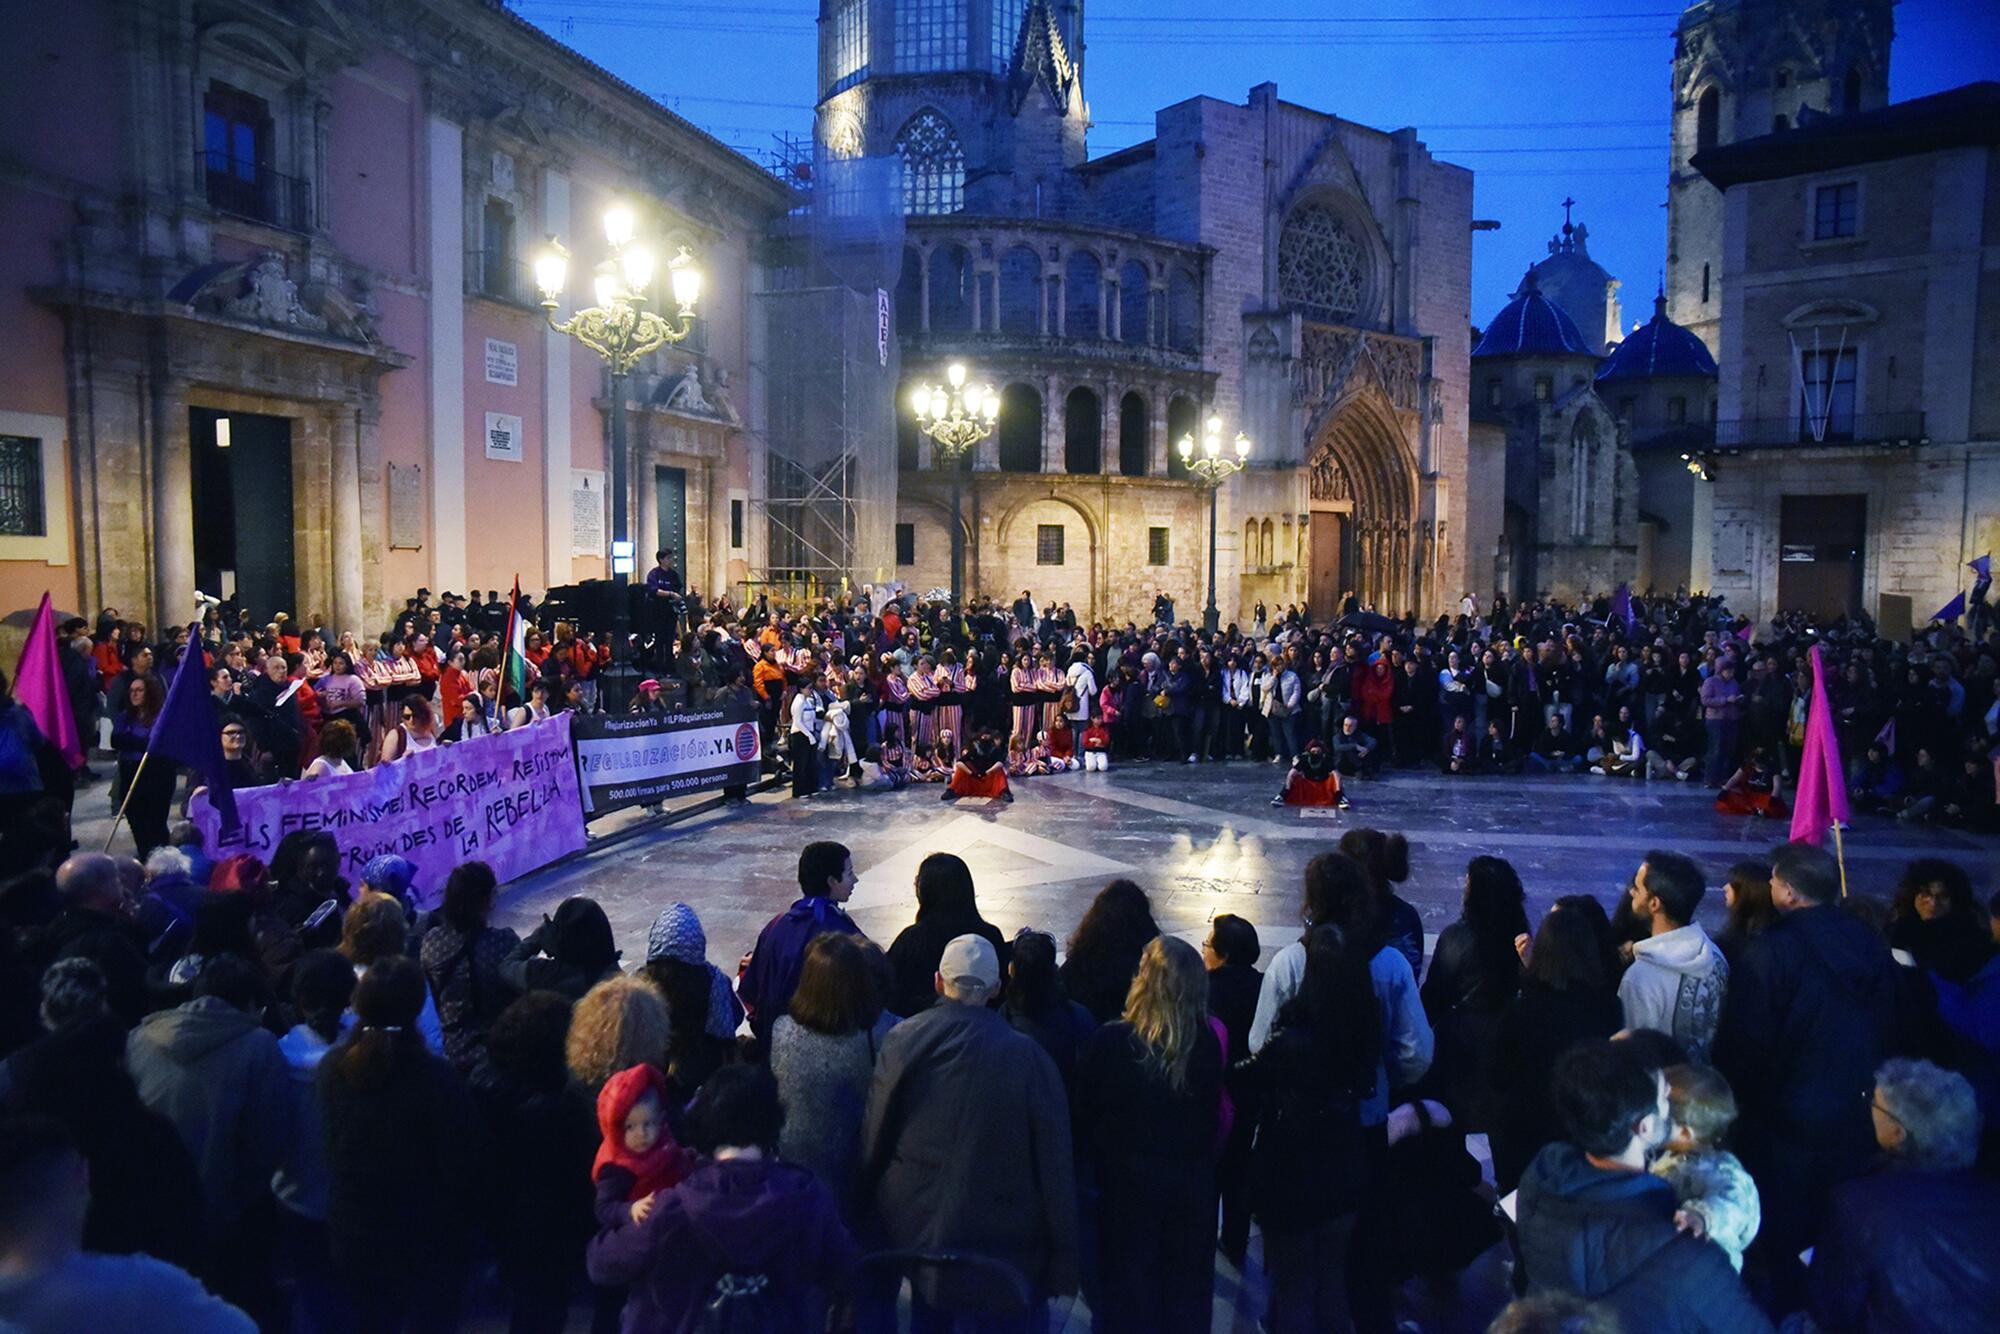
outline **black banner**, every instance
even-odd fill
[[[759,776],[760,744],[756,710],[750,706],[726,705],[666,715],[574,715],[572,724],[579,790],[586,817],[732,785],[747,785]]]

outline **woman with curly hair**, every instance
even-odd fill
[[[1198,950],[1176,937],[1156,936],[1145,947],[1120,1020],[1098,1031],[1086,1050],[1077,1072],[1077,1129],[1081,1155],[1093,1162],[1098,1185],[1102,1283],[1097,1328],[1108,1331],[1207,1331],[1211,1318],[1216,1192],[1214,1165],[1226,1127],[1222,1083],[1226,1038],[1207,1012],[1208,977]]]
[[[1083,1004],[1097,1022],[1106,1024],[1120,1017],[1142,953],[1150,941],[1161,934],[1144,891],[1131,880],[1120,879],[1110,882],[1097,896],[1072,936],[1059,974],[1062,986],[1071,999]]]
[[[566,1057],[571,1076],[594,1093],[614,1074],[637,1064],[665,1065],[671,1030],[665,1001],[651,982],[639,976],[615,976],[598,983],[575,1005],[566,1042]]]

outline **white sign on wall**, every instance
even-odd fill
[[[490,383],[513,386],[518,384],[518,348],[516,344],[488,337],[485,341],[485,379]]]
[[[605,553],[606,487],[606,473],[602,471],[572,470],[572,555],[579,557],[603,557]]]
[[[524,448],[522,436],[523,422],[519,416],[488,412],[486,418],[485,456],[490,459],[518,462],[524,461]]]

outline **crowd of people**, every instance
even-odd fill
[[[1218,915],[1199,948],[1161,931],[1138,883],[1107,884],[1064,945],[1032,926],[1008,937],[983,917],[967,863],[934,853],[915,872],[915,920],[882,949],[844,911],[857,876],[847,847],[815,841],[798,854],[799,897],[761,929],[733,977],[714,967],[698,913],[676,901],[657,913],[640,960],[623,958],[602,905],[571,897],[524,938],[492,923],[497,884],[483,862],[457,866],[434,913],[419,913],[410,863],[383,856],[350,886],[327,834],[294,833],[272,857],[205,862],[196,843],[167,843],[142,863],[84,852],[0,886],[0,1325],[27,1330],[451,1330],[471,1310],[501,1307],[517,1334],[561,1330],[585,1306],[594,1330],[886,1328],[905,1277],[918,1329],[1046,1330],[1052,1300],[1080,1292],[1100,1331],[1207,1331],[1219,1254],[1241,1267],[1256,1229],[1271,1331],[1394,1330],[1403,1278],[1444,1278],[1499,1243],[1519,1294],[1495,1329],[1560,1330],[1983,1329],[2000,1306],[1995,1112],[2000,1106],[2000,898],[1981,905],[1963,868],[1935,858],[1910,863],[1891,902],[1844,896],[1832,857],[1802,842],[1729,870],[1722,930],[1702,926],[1703,872],[1674,851],[1646,851],[1616,904],[1566,894],[1535,925],[1509,862],[1480,855],[1465,868],[1461,915],[1431,942],[1405,897],[1410,858],[1401,836],[1355,828],[1304,866],[1298,939],[1265,942],[1245,919]],[[1491,1146],[1490,1186],[1466,1150],[1472,1134]]]
[[[1345,781],[1394,769],[1517,777],[1554,772],[1705,783],[1727,813],[1783,817],[1802,746],[1812,682],[1806,651],[1817,644],[1856,810],[1986,832],[1995,827],[1995,753],[2000,750],[2000,652],[1991,633],[1934,623],[1903,643],[1879,637],[1865,617],[1822,625],[1795,613],[1756,627],[1708,596],[1593,597],[1576,604],[1463,600],[1455,617],[1381,617],[1349,596],[1321,616],[1256,606],[1251,620],[1212,633],[1175,620],[1163,593],[1152,625],[1082,623],[1068,604],[948,600],[871,586],[789,609],[759,596],[743,608],[687,590],[664,550],[643,594],[656,603],[629,648],[646,675],[624,706],[637,713],[732,704],[759,717],[765,765],[805,798],[840,783],[892,790],[934,781],[947,797],[1009,795],[1009,779],[1131,764],[1260,761],[1297,767],[1275,799],[1347,804]],[[571,711],[599,710],[610,641],[568,620],[541,627],[531,599],[521,599],[523,672],[507,670],[502,595],[417,592],[390,627],[364,643],[356,632],[279,617],[260,627],[237,607],[206,607],[198,632],[230,777],[239,786],[337,774]],[[165,842],[178,778],[169,765],[138,765],[189,637],[184,627],[160,638],[111,610],[62,626],[60,654],[74,712],[87,739],[103,724],[116,762],[112,796],[124,803],[142,854]],[[33,839],[63,823],[48,811],[22,831],[38,793],[67,810],[66,776],[36,773],[27,740],[1,791],[10,837]]]

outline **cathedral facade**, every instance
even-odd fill
[[[903,242],[892,306],[902,386],[939,381],[952,361],[1000,390],[1001,419],[962,479],[967,591],[1068,602],[1082,619],[1138,619],[1164,589],[1188,617],[1206,600],[1209,496],[1183,469],[1175,444],[1213,416],[1253,440],[1249,467],[1220,487],[1214,581],[1223,620],[1245,618],[1256,602],[1330,611],[1347,590],[1385,611],[1435,611],[1486,580],[1466,533],[1499,526],[1469,486],[1468,396],[1471,173],[1433,158],[1414,130],[1380,131],[1285,101],[1266,83],[1240,104],[1199,97],[1158,111],[1153,139],[1098,158],[1089,156],[1082,6],[1074,0],[823,0],[816,147],[821,163],[892,159]],[[905,407],[900,409],[894,573],[919,591],[948,583],[950,488]]]

